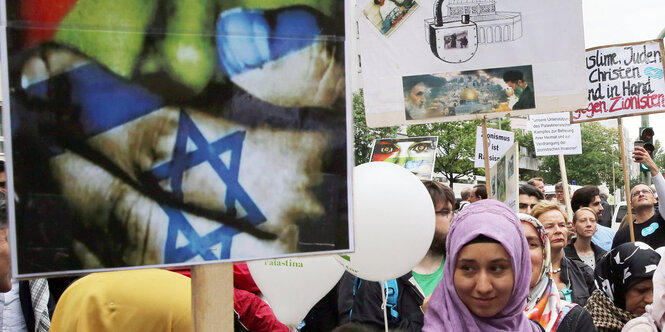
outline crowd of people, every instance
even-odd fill
[[[665,245],[662,224],[663,201],[657,200],[658,193],[665,193],[663,176],[647,152],[637,148],[632,158],[649,166],[655,187],[655,192],[647,184],[639,184],[630,189],[630,199],[634,214],[634,242],[627,223],[616,232],[600,222],[608,209],[598,187],[589,185],[577,189],[569,200],[572,211],[567,211],[561,184],[556,190],[559,197],[545,198],[543,179],[535,178],[519,187],[519,213],[515,213],[503,203],[488,198],[483,184],[462,191],[458,210],[447,218],[437,218],[437,228],[446,229],[445,237],[438,233],[433,242],[446,238],[441,272],[430,276],[439,280],[434,290],[421,288],[420,294],[404,293],[397,305],[401,319],[388,322],[391,329],[407,331],[662,331],[665,320],[665,263],[661,263],[660,248]],[[375,294],[364,293],[361,289],[337,289],[338,294],[352,293],[352,299],[345,302],[346,310],[340,310],[341,322],[348,321],[378,330],[383,327],[382,302],[379,285],[365,282],[364,287],[375,287]],[[419,284],[414,272],[400,278]]]
[[[597,186],[583,186],[572,194],[570,211],[556,198],[545,200],[543,179],[535,178],[520,186],[518,213],[499,201],[488,199],[484,184],[461,192],[462,200],[458,202],[451,188],[434,181],[422,181],[430,195],[435,212],[435,233],[428,252],[410,272],[386,284],[364,280],[346,273],[332,290],[314,306],[298,328],[302,331],[383,331],[386,320],[392,331],[661,331],[665,320],[665,260],[661,260],[662,248],[665,244],[665,228],[661,227],[664,208],[656,196],[665,193],[665,179],[647,152],[637,147],[633,158],[649,167],[655,187],[655,193],[648,185],[638,184],[632,188],[630,198],[633,209],[634,242],[627,223],[616,232],[599,224],[605,210]],[[0,286],[4,309],[0,313],[0,325],[10,331],[191,331],[191,285],[187,271],[148,270],[94,273],[72,282],[64,292],[53,288],[53,279],[37,279],[21,282],[11,279],[7,233],[6,198],[0,189]],[[278,321],[270,308],[260,297],[260,292],[245,265],[237,263],[234,270],[234,303],[236,331],[290,331]],[[395,248],[394,256],[409,248]]]

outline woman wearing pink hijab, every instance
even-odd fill
[[[427,332],[442,331],[543,331],[538,324],[528,319],[524,313],[531,277],[531,266],[529,250],[522,228],[520,220],[512,210],[502,203],[494,200],[481,200],[467,206],[452,220],[446,244],[448,258],[443,277],[433,293],[427,309],[423,331]]]

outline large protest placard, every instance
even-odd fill
[[[367,124],[372,127],[463,120],[576,110],[587,106],[586,69],[580,60],[584,55],[584,36],[582,20],[582,3],[574,0],[555,1],[503,0],[482,1],[388,0],[384,1],[360,0],[357,7],[365,107]]]
[[[553,113],[547,114],[529,115],[529,128],[532,132],[534,145],[537,156],[560,155],[569,155],[582,154],[581,131],[579,124],[570,124],[570,113]]]
[[[348,188],[352,154],[345,88],[345,5],[337,0],[257,1],[160,1],[148,0],[102,1],[95,0],[55,1],[18,0],[2,2],[3,41],[2,48],[6,146],[8,154],[11,228],[17,239],[12,242],[13,276],[24,277],[131,267],[191,265],[212,262],[273,258],[316,252],[349,252],[352,248]]]
[[[518,144],[512,144],[506,152],[490,170],[490,175],[492,198],[503,202],[511,208],[516,211],[518,207],[519,187],[519,148]]]
[[[653,113],[665,111],[665,81],[663,72],[663,39],[635,43],[598,47],[587,50],[586,61],[588,84],[588,106],[584,109],[574,111],[571,115],[571,122],[581,122]]]
[[[403,166],[415,175],[422,180],[431,180],[433,175],[435,161],[438,141],[438,136],[430,137],[389,138],[375,139],[370,158],[372,162],[378,161],[394,163]]]
[[[487,128],[487,134],[489,161],[489,168],[493,167],[500,159],[512,146],[514,142],[514,132],[495,129],[493,128]],[[478,126],[477,129],[476,135],[475,156],[474,167],[480,168],[485,167],[484,158],[484,151],[482,135],[482,127]]]

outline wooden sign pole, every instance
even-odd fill
[[[487,125],[487,119],[484,115],[482,122],[482,135],[483,149],[485,169],[486,188],[488,199],[492,199],[491,184],[491,178],[489,162],[488,146]]]
[[[200,265],[192,267],[192,310],[194,329],[195,332],[233,331],[234,327],[233,288],[233,263],[217,263],[219,264]]]
[[[562,182],[564,194],[564,198],[566,206],[566,210],[569,222],[572,222],[573,214],[571,205],[571,201],[570,192],[568,184],[567,174],[564,155],[562,154],[558,154]]]
[[[630,185],[627,166],[626,161],[626,157],[624,145],[624,138],[623,133],[622,118],[619,117],[618,119],[619,142],[621,154],[621,158],[625,188],[626,199],[628,220],[630,235],[631,242],[635,242],[634,232],[632,210],[631,198],[630,193]]]

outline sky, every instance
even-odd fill
[[[599,46],[656,39],[661,31],[665,28],[665,0],[583,0],[585,41],[585,48]],[[656,139],[665,144],[665,112],[649,116],[649,123],[654,129]],[[641,116],[624,117],[622,121],[632,140],[636,140],[641,122]],[[616,128],[617,120],[607,120],[605,125],[612,125]]]

